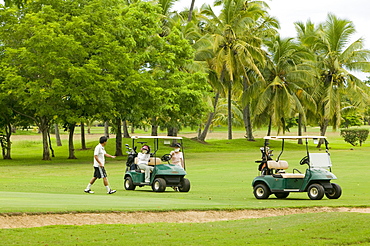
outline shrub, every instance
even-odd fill
[[[359,141],[361,147],[362,145],[362,143],[365,142],[368,136],[369,132],[369,130],[365,129],[344,129],[346,130],[341,130],[341,136],[344,137],[344,141],[349,143],[354,146],[356,146],[358,143]]]

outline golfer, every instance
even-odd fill
[[[141,153],[138,153],[138,157],[137,155],[138,161],[138,165],[140,169],[145,171],[145,183],[150,183],[150,174],[154,169],[154,167],[153,166],[149,166],[148,164],[150,160],[150,147],[147,145],[143,145],[141,149]]]
[[[183,153],[181,151],[181,145],[179,143],[177,143],[173,145],[174,149],[174,150],[170,152],[171,160],[171,164],[177,165],[183,168],[184,168],[184,160]]]
[[[104,136],[102,136],[99,141],[99,144],[95,147],[94,154],[94,174],[93,178],[92,178],[84,191],[85,193],[89,193],[91,194],[95,192],[91,190],[91,187],[97,179],[103,178],[103,183],[107,190],[107,194],[112,194],[116,192],[116,190],[114,190],[110,189],[108,181],[106,172],[104,167],[105,161],[105,156],[113,158],[117,157],[106,153],[104,147],[107,143],[108,138]]]

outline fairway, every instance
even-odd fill
[[[330,216],[351,220],[351,215],[334,212],[352,210],[360,213],[349,213],[366,219],[370,199],[368,195],[369,179],[362,177],[367,166],[366,160],[370,158],[370,148],[365,144],[361,147],[349,147],[339,136],[331,136],[329,140],[334,173],[338,178],[335,182],[341,185],[344,193],[340,199],[332,200],[325,197],[321,200],[310,200],[306,193],[291,193],[287,199],[278,199],[273,196],[265,200],[254,199],[251,183],[254,177],[258,175],[256,160],[260,158],[259,147],[263,145],[260,139],[255,142],[249,142],[244,139],[226,140],[210,140],[206,146],[185,138],[186,153],[187,177],[191,182],[191,189],[188,193],[176,192],[168,187],[164,193],[154,193],[150,187],[138,187],[133,191],[126,191],[123,187],[123,179],[126,157],[119,157],[107,160],[106,166],[111,187],[118,190],[114,195],[108,195],[100,179],[93,185],[94,195],[82,192],[92,175],[92,149],[76,152],[78,160],[69,160],[64,157],[66,147],[56,147],[57,156],[50,162],[42,162],[35,152],[30,156],[28,152],[19,152],[24,146],[37,149],[41,144],[35,140],[19,140],[14,142],[14,160],[0,162],[0,169],[9,175],[0,179],[0,213],[6,216],[12,216],[15,220],[7,220],[13,227],[16,220],[22,227],[27,227],[27,220],[21,225],[21,219],[16,219],[18,215],[24,214],[36,224],[29,223],[29,226],[52,225],[60,225],[52,227],[43,227],[47,230],[58,231],[68,229],[59,224],[83,225],[88,224],[119,224],[144,223],[144,225],[129,226],[130,230],[140,230],[148,227],[148,223],[153,225],[152,229],[155,234],[162,222],[185,222],[190,218],[194,223],[218,220],[237,220],[234,225],[253,224],[259,217],[274,216],[263,219],[274,223],[279,218],[290,216],[289,210],[313,215],[325,211]],[[292,150],[283,154],[283,159],[289,161],[290,167],[305,170],[304,166],[299,166],[299,161],[303,156],[302,147],[290,141],[285,147]],[[199,232],[197,230],[193,236],[195,241],[189,244],[179,239],[162,244],[164,245],[179,243],[183,245],[200,245],[196,238]],[[0,234],[6,238],[14,236],[9,229],[1,229]],[[115,139],[111,139],[107,148],[108,153],[113,153]],[[44,240],[44,230],[38,241],[30,240],[28,244],[37,245]],[[46,242],[69,245],[62,238]],[[279,145],[272,142],[271,146],[278,155]],[[308,215],[298,214],[294,218],[302,221]],[[236,235],[237,242],[243,242],[244,235]],[[357,237],[355,242],[365,242],[367,238]],[[229,228],[231,222],[220,223],[224,228]],[[94,146],[97,142],[89,139],[88,146]],[[208,243],[201,243],[205,245],[216,245],[210,238]],[[290,231],[279,231],[283,235],[289,236]],[[23,229],[25,234],[32,233],[32,229]],[[199,224],[200,228],[209,227],[207,223]],[[95,219],[103,212],[106,218]],[[87,227],[82,226],[80,231],[91,230]],[[129,240],[124,235],[120,240]],[[231,213],[240,214],[232,218]],[[175,220],[170,220],[175,212]],[[38,225],[36,221],[46,221]],[[333,242],[340,237],[332,237]],[[84,216],[87,212],[93,217]],[[308,241],[300,244],[310,245]],[[86,240],[80,244],[89,244]],[[77,238],[84,238],[80,233]],[[52,221],[51,216],[58,218]],[[255,213],[257,217],[249,217]],[[67,219],[69,214],[74,217]],[[326,245],[321,242],[316,245]],[[258,216],[259,211],[263,214]],[[184,228],[189,226],[185,223]]]

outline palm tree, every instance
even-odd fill
[[[368,88],[365,83],[355,76],[352,72],[366,72],[370,71],[370,50],[364,49],[364,44],[362,38],[350,43],[351,36],[356,32],[353,23],[349,20],[337,18],[335,15],[329,14],[325,22],[316,27],[311,22],[307,22],[305,26],[303,23],[296,23],[296,28],[298,32],[298,37],[302,44],[307,47],[316,56],[312,61],[312,73],[316,75],[316,82],[314,95],[318,109],[316,113],[320,128],[320,134],[324,136],[329,125],[333,125],[334,129],[340,125],[341,117],[341,103],[343,96],[349,93],[355,96],[355,103],[360,104],[369,99]]]
[[[269,119],[269,134],[271,130],[271,126],[276,125],[279,134],[280,131],[286,132],[286,119],[291,118],[297,112],[305,118],[305,114],[304,105],[315,111],[315,103],[312,97],[305,89],[309,86],[309,82],[313,80],[306,76],[305,70],[300,69],[302,59],[309,55],[289,38],[283,39],[276,35],[273,39],[265,43],[268,49],[269,57],[268,61],[263,73],[265,78],[266,83],[259,83],[262,89],[260,94],[257,99],[257,103],[255,107],[255,115],[257,119],[261,116]]]
[[[247,73],[247,70],[253,70],[263,81],[263,78],[256,64],[257,62],[264,63],[264,53],[261,48],[261,40],[257,37],[249,35],[251,24],[256,20],[256,16],[262,16],[266,13],[263,9],[262,1],[230,0],[216,0],[214,6],[223,6],[220,16],[216,16],[213,11],[209,6],[202,7],[202,13],[210,17],[207,28],[207,31],[211,33],[213,38],[213,48],[214,56],[211,61],[212,69],[216,72],[227,93],[228,103],[228,139],[232,139],[232,89],[235,83],[240,80],[239,78]]]

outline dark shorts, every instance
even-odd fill
[[[104,166],[103,168],[101,167],[94,167],[94,177],[98,178],[98,179],[102,178],[107,177],[107,175]]]

